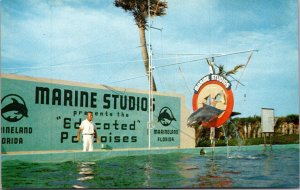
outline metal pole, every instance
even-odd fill
[[[149,68],[148,72],[149,78],[149,97],[148,104],[149,110],[148,127],[148,148],[151,149],[151,134],[152,116],[152,60],[151,43],[151,20],[150,9],[151,7],[150,0],[148,0],[148,18],[149,22],[148,35],[149,40],[148,47],[148,56]]]

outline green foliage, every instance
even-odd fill
[[[297,124],[295,125],[299,124],[299,115],[297,114],[291,114],[289,115],[285,116],[287,117],[278,117],[278,119],[275,125],[275,128],[279,127],[281,124],[285,122],[290,123]]]
[[[272,141],[272,144],[299,144],[299,135],[297,134],[283,135],[277,134],[279,135],[275,135],[272,139],[273,143]]]
[[[231,70],[230,70],[225,73],[225,76],[234,75],[235,74],[241,69],[245,67],[245,65],[241,64],[236,66]]]
[[[293,114],[289,115],[287,115],[286,118],[286,122],[290,123],[299,124],[299,115]]]
[[[225,130],[226,137],[229,138],[228,143],[230,146],[247,145],[255,145],[264,144],[264,137],[256,138],[247,138],[243,141],[239,136],[238,129],[242,128],[245,125],[250,123],[255,125],[261,121],[261,117],[254,115],[253,117],[239,118],[235,118],[231,120],[234,122],[226,122],[223,126]],[[280,133],[274,133],[274,136],[272,138],[272,144],[295,144],[299,143],[299,135],[295,134],[287,135],[283,135]],[[196,147],[207,147],[211,146],[209,137],[210,133],[210,129],[205,127],[197,126],[202,128],[200,133],[198,139]],[[276,124],[275,129],[281,125],[284,122],[299,124],[299,115],[293,114],[284,117],[279,117]],[[226,141],[225,136],[222,136],[223,130],[222,128],[216,128],[216,146],[226,146]],[[269,144],[269,137],[265,137],[267,138],[267,144]]]
[[[261,117],[259,116],[254,115],[253,117],[249,116],[251,117],[241,118],[235,118],[235,119],[234,121],[240,125],[243,125],[251,123],[252,124],[256,123],[261,121]]]
[[[211,145],[210,140],[205,139],[201,141],[195,146],[198,147],[210,147]]]
[[[236,74],[239,70],[245,67],[245,65],[241,64],[236,66],[232,69],[228,71],[225,71],[224,66],[225,65],[220,64],[219,65],[215,65],[218,69],[218,73],[217,73],[218,75],[227,76],[225,77]]]
[[[271,141],[272,139],[272,144],[299,144],[299,136],[298,134],[284,135],[283,135],[276,133],[272,136]],[[245,141],[239,140],[238,138],[234,138],[229,140],[228,143],[229,146],[250,145],[257,145],[264,144],[264,137],[259,137],[261,138],[253,138],[245,139]],[[205,140],[201,142],[200,142],[197,147],[210,147],[211,145],[209,140]],[[217,140],[216,142],[216,146],[226,146],[226,140]],[[270,144],[270,137],[266,137],[266,144]]]
[[[142,0],[115,0],[114,5],[121,8],[126,12],[128,12],[133,15],[135,21],[138,27],[141,28],[145,29],[147,28],[148,8],[148,1]],[[156,0],[150,0],[150,15],[153,16],[161,16],[166,15],[166,10],[168,6],[166,1]]]

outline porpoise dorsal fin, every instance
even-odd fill
[[[15,98],[11,98],[11,99],[13,102],[14,103],[19,103]]]

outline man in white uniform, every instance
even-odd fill
[[[93,145],[94,137],[97,138],[97,135],[96,128],[93,122],[92,123],[93,116],[92,112],[88,112],[87,117],[88,118],[83,121],[82,121],[80,126],[79,127],[77,137],[78,141],[80,141],[80,134],[82,130],[83,140],[83,151],[93,151]]]

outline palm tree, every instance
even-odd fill
[[[144,66],[149,80],[153,80],[151,82],[152,84],[150,88],[154,91],[157,91],[156,84],[153,77],[150,79],[149,70],[149,59],[148,52],[146,46],[147,42],[146,44],[145,30],[150,27],[147,25],[148,11],[148,1],[146,0],[115,0],[114,4],[115,4],[116,7],[120,7],[126,12],[128,12],[133,15],[135,22],[139,29],[140,42],[142,54],[144,62]],[[150,0],[150,16],[162,16],[166,14],[167,2],[159,0]]]
[[[238,72],[238,71],[246,66],[245,64],[240,64],[236,66],[232,69],[228,71],[225,71],[224,69],[224,65],[221,64],[217,65],[214,64],[214,58],[211,59],[213,60],[206,59],[207,62],[213,74],[216,74],[221,75],[226,77],[230,76],[231,77],[238,82],[240,81],[238,81],[231,76],[235,74]],[[218,69],[218,73],[216,73],[216,71],[215,67],[219,68]]]
[[[245,67],[245,66],[246,65],[242,64],[236,66],[232,69],[228,71],[225,71],[224,69],[224,65],[220,65],[222,64],[218,65],[217,64],[218,70],[218,74],[226,77],[232,75],[236,74],[238,71],[239,70]]]

